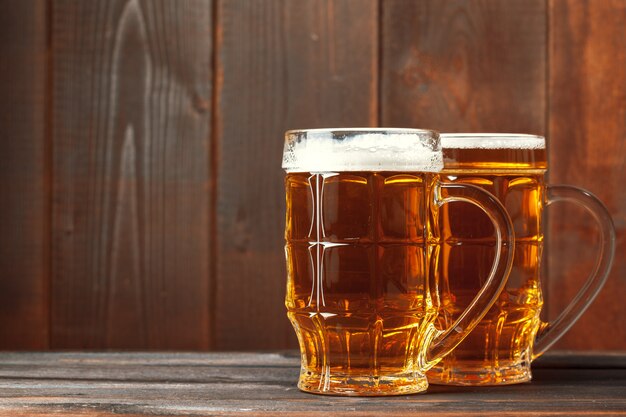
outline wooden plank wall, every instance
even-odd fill
[[[49,144],[46,125],[47,113],[46,89],[48,72],[46,20],[47,16],[46,3],[35,0],[16,1],[0,1],[0,126],[0,347],[6,349],[44,349],[48,347],[49,333],[49,249],[50,245],[49,160]]]
[[[52,121],[53,172],[51,348],[126,348],[207,349],[210,342],[209,266],[211,205],[210,191],[212,72],[212,4],[202,0],[167,1],[137,0],[94,1],[54,0],[52,11],[52,52],[53,58]]]
[[[549,4],[550,60],[548,93],[550,97],[549,123],[551,182],[574,184],[592,191],[605,203],[612,215],[617,231],[617,246],[615,262],[606,286],[590,309],[555,347],[560,348],[593,349],[626,349],[626,254],[626,128],[626,1],[616,0],[551,0]],[[562,310],[585,280],[595,261],[597,240],[596,227],[590,215],[570,205],[560,204],[551,207],[548,252],[550,256],[549,269],[550,316]]]
[[[5,58],[0,67],[0,349],[271,349],[295,347],[295,338],[285,316],[283,243],[284,201],[280,156],[284,129],[330,126],[412,126],[454,131],[510,131],[548,135],[552,181],[576,184],[591,190],[607,203],[618,229],[617,260],[602,297],[558,346],[573,349],[626,349],[626,333],[617,325],[626,319],[623,297],[626,286],[626,197],[623,191],[626,123],[626,3],[622,0],[486,0],[482,1],[330,0],[115,0],[0,1],[0,51]],[[593,222],[576,209],[556,206],[549,220],[547,315],[554,316],[570,298],[591,265],[593,252],[581,245],[593,231]]]
[[[215,293],[215,348],[220,349],[266,349],[296,345],[295,335],[286,319],[283,300],[285,288],[284,245],[284,194],[281,164],[284,131],[291,128],[334,126],[375,126],[377,114],[377,2],[373,0],[288,1],[270,0],[236,0],[218,2],[217,74],[215,123],[217,192],[217,223]]]
[[[544,0],[529,0],[447,1],[431,0],[415,2],[400,0],[387,0],[382,2],[382,46],[383,56],[381,70],[381,125],[386,126],[404,126],[435,129],[448,132],[525,132],[543,135],[545,131],[546,89],[546,8]]]

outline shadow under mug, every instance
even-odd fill
[[[466,385],[494,385],[520,383],[531,380],[530,362],[542,354],[570,328],[595,298],[607,279],[615,249],[615,233],[610,215],[602,203],[588,191],[565,185],[547,185],[544,178],[547,167],[545,139],[541,136],[509,134],[445,134],[441,135],[444,158],[444,169],[441,174],[444,181],[478,186],[496,196],[506,208],[515,228],[515,252],[513,266],[505,289],[489,312],[467,338],[449,355],[428,372],[429,382],[439,384]],[[599,226],[600,234],[599,254],[594,270],[575,298],[553,322],[543,323],[539,317],[543,303],[540,275],[544,233],[542,219],[544,207],[560,201],[572,202],[583,207],[592,214]],[[443,241],[440,260],[440,288],[442,300],[438,322],[442,327],[454,321],[471,301],[473,293],[479,288],[491,265],[496,242],[490,220],[471,206],[460,204],[443,207],[439,221]]]
[[[492,196],[478,187],[441,181],[438,173],[443,165],[438,133],[429,130],[364,128],[360,129],[320,129],[287,131],[282,165],[286,172],[286,237],[287,282],[286,304],[288,315],[298,337],[301,353],[301,369],[298,387],[305,392],[339,395],[395,395],[422,392],[428,387],[425,371],[457,345],[481,319],[501,292],[512,263],[512,225],[501,204]],[[439,305],[437,289],[437,267],[440,250],[440,238],[435,224],[442,206],[459,201],[470,203],[486,214],[497,235],[487,278],[459,317],[444,331],[434,327]]]

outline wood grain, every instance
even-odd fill
[[[377,124],[377,2],[373,0],[305,1],[284,1],[235,0],[218,2],[217,79],[216,136],[218,152],[216,156],[217,169],[216,324],[216,349],[262,349],[295,346],[296,338],[287,320],[284,305],[285,278],[284,241],[284,194],[281,161],[284,130],[296,128],[355,126],[372,126]]]
[[[623,190],[626,179],[626,104],[626,33],[623,26],[626,21],[626,2],[611,0],[598,2],[588,1],[550,0],[550,76],[549,83],[550,105],[550,180],[554,183],[567,183],[585,188],[596,194],[606,205],[612,215],[617,230],[617,246],[615,262],[607,284],[597,300],[557,346],[573,349],[623,349],[626,344],[626,304],[624,300],[626,285],[626,196]],[[592,269],[596,254],[597,236],[594,220],[580,209],[562,203],[547,210],[550,214],[548,248],[550,255],[548,283],[550,287],[548,302],[552,316],[556,315],[574,295]]]
[[[47,32],[47,9],[46,2],[28,0],[18,2],[0,1],[0,100],[0,349],[43,349],[48,346],[49,338],[48,328],[49,308],[49,257],[50,235],[49,168],[46,135],[46,88],[48,64],[46,52]]]
[[[526,415],[626,415],[626,357],[624,353],[611,355],[610,360],[600,355],[549,354],[541,360],[542,366],[534,369],[534,382],[525,384],[496,387],[457,387],[431,386],[426,394],[394,397],[346,398],[321,396],[302,393],[295,386],[299,370],[299,355],[295,352],[280,353],[213,354],[113,353],[0,353],[0,416],[50,415],[54,413],[71,416],[150,415],[170,416],[243,415],[294,415],[313,416],[324,415],[353,416],[401,416],[418,414],[444,416],[489,415],[501,416]],[[586,363],[602,363],[602,369],[580,366]]]
[[[382,2],[381,122],[383,126],[431,128],[446,132],[460,131],[505,132],[544,134],[546,102],[545,85],[546,61],[546,9],[544,0],[489,0],[485,1],[433,0],[415,2],[400,0],[387,0]]]
[[[109,0],[91,1],[59,0],[53,2],[53,127],[52,131],[54,181],[53,185],[52,330],[51,347],[56,348],[126,348],[203,349],[209,346],[209,280],[210,164],[212,9],[211,2],[200,0],[171,1]]]
[[[296,342],[283,308],[285,277],[283,252],[284,194],[280,164],[283,131],[292,128],[374,125],[433,128],[449,131],[503,131],[547,134],[549,142],[550,182],[576,184],[592,191],[607,204],[617,227],[618,247],[611,277],[600,298],[557,346],[575,349],[624,349],[626,341],[624,290],[626,286],[626,165],[626,46],[624,1],[528,0],[423,0],[263,0],[66,0],[42,1],[0,1],[0,213],[0,349],[90,348],[253,349],[294,347]],[[553,319],[575,293],[593,264],[597,236],[592,218],[573,206],[557,205],[548,208],[546,310]]]

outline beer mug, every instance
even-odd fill
[[[301,352],[301,369],[298,387],[305,392],[340,395],[390,395],[416,393],[426,390],[428,383],[424,372],[461,341],[489,309],[503,287],[512,262],[512,225],[501,204],[492,196],[475,186],[442,182],[438,174],[443,165],[438,133],[429,130],[364,128],[360,129],[321,129],[288,131],[286,135],[282,167],[286,170],[286,242],[287,280],[286,303],[289,318],[297,335]],[[477,206],[486,213],[497,233],[495,248],[484,284],[462,314],[446,329],[437,329],[435,323],[439,306],[437,282],[437,268],[440,250],[439,219],[441,205],[457,201],[465,201]]]
[[[542,354],[566,332],[595,298],[607,278],[615,248],[615,233],[610,216],[601,202],[587,191],[567,185],[547,185],[545,179],[547,165],[545,139],[541,136],[509,134],[441,134],[444,159],[444,169],[441,174],[443,180],[456,184],[466,184],[478,186],[496,196],[506,208],[515,229],[515,252],[513,266],[505,289],[489,312],[467,338],[429,372],[428,377],[431,383],[462,385],[492,385],[520,383],[531,380],[530,362]],[[542,219],[544,207],[559,201],[572,202],[586,208],[599,224],[601,239],[597,263],[594,270],[579,293],[555,321],[545,324],[539,319],[543,303],[540,278],[540,267],[544,237]],[[454,322],[461,315],[489,270],[497,244],[490,220],[471,206],[458,204],[443,206],[440,220],[442,245],[440,263],[441,282],[440,287],[442,300],[439,319],[440,325]]]

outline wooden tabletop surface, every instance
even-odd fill
[[[264,353],[16,353],[0,353],[0,415],[13,417],[50,415],[77,416],[147,415],[154,416],[291,415],[359,416],[452,415],[626,415],[626,353],[576,354],[564,352],[552,353],[538,360],[533,367],[534,381],[514,386],[473,388],[431,386],[426,394],[392,397],[344,398],[313,395],[300,392],[295,386],[298,374],[299,358],[295,352]]]

